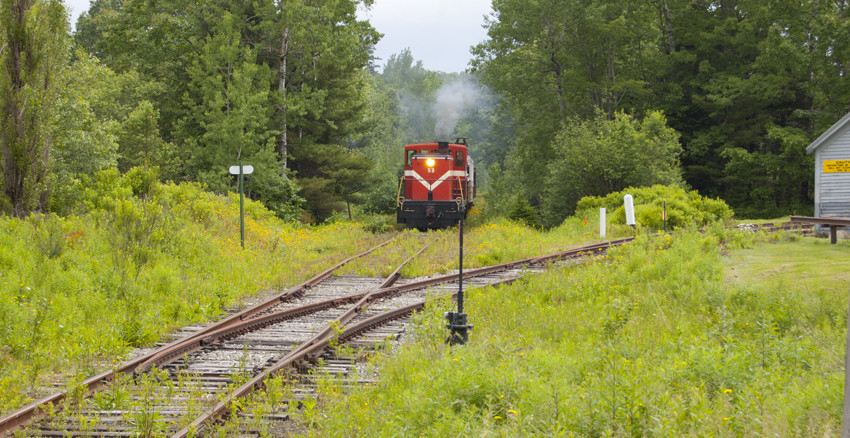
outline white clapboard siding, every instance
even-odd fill
[[[850,160],[850,113],[828,130],[807,148],[808,153],[815,153],[815,216],[826,217],[850,217],[850,173],[823,173],[823,164],[825,160]]]

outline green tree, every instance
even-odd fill
[[[678,159],[680,153],[679,134],[666,125],[666,120],[661,113],[651,112],[643,120],[637,120],[624,113],[617,113],[612,121],[601,114],[589,121],[576,121],[566,124],[553,143],[554,154],[548,166],[542,205],[545,226],[556,226],[574,211],[578,201],[585,196],[601,196],[632,186],[637,187],[650,186],[655,184],[674,185],[682,183]]]
[[[134,72],[142,82],[156,85],[166,92],[145,96],[160,114],[159,126],[162,137],[167,142],[174,140],[174,131],[185,110],[182,99],[190,81],[187,68],[205,38],[207,25],[203,20],[203,12],[213,6],[211,1],[193,2],[178,0],[152,2],[141,0],[94,0],[89,10],[79,17],[75,39],[88,53],[97,57],[109,68],[120,75]]]
[[[433,108],[435,101],[435,93],[443,83],[443,79],[439,75],[424,68],[421,60],[415,60],[409,49],[405,49],[399,53],[390,56],[380,77],[381,82],[390,89],[395,90],[395,99],[398,103],[398,114],[399,122],[404,130],[400,142],[405,144],[436,140],[435,128],[436,120]]]
[[[315,145],[309,148],[300,148],[295,151],[294,159],[303,162],[315,163],[298,175],[303,190],[302,194],[306,201],[313,221],[323,221],[332,215],[336,211],[343,211],[346,207],[346,203],[355,200],[357,195],[376,184],[371,172],[373,164],[369,158],[355,150],[346,149],[336,145]]]
[[[367,97],[369,105],[366,115],[369,129],[361,135],[354,138],[353,146],[371,159],[374,164],[371,171],[375,184],[367,188],[361,197],[366,211],[370,213],[392,213],[396,207],[396,199],[403,162],[402,162],[404,135],[404,128],[399,114],[400,108],[396,89],[382,80],[378,74],[369,74]]]
[[[50,127],[56,116],[56,103],[59,92],[58,81],[67,61],[69,49],[68,29],[64,6],[59,0],[4,0],[0,5],[0,80],[0,148],[2,152],[2,173],[4,184],[4,192],[11,204],[12,214],[18,217],[24,216],[35,208],[46,209],[48,200],[47,180],[49,173],[51,142]]]
[[[336,0],[326,1],[297,0],[284,2],[263,1],[258,8],[261,15],[267,18],[257,27],[262,31],[265,48],[263,62],[277,72],[275,94],[277,144],[283,170],[288,167],[287,157],[292,153],[291,147],[310,147],[314,144],[341,144],[350,136],[364,129],[363,121],[366,102],[364,93],[365,81],[360,72],[368,66],[374,45],[380,36],[368,22],[358,21],[355,13],[358,4],[371,5],[370,0]]]
[[[512,155],[523,189],[533,205],[539,204],[539,190],[546,174],[545,165],[553,152],[550,146],[560,126],[573,117],[592,118],[600,110],[611,119],[615,112],[633,106],[644,108],[649,68],[657,54],[653,44],[656,38],[653,23],[655,12],[646,2],[637,1],[579,0],[544,0],[532,2],[517,0],[497,0],[492,3],[496,18],[487,23],[489,40],[473,48],[475,69],[481,72],[483,81],[502,97],[501,109],[508,111],[516,126],[516,149]]]
[[[588,121],[598,109],[611,118],[614,111],[627,111],[638,116],[656,108],[668,116],[670,126],[682,134],[682,170],[687,184],[710,196],[723,196],[742,217],[776,215],[811,209],[812,185],[811,159],[804,154],[804,147],[849,110],[850,82],[846,73],[850,57],[850,28],[846,11],[847,1],[719,0],[715,1],[657,0],[650,2],[615,2],[607,0],[521,2],[517,0],[494,1],[495,18],[488,24],[489,40],[474,48],[476,66],[486,82],[502,95],[502,108],[516,122],[517,133],[505,167],[535,205],[538,189],[547,173],[543,163],[555,152],[549,147],[558,128],[569,116]]]
[[[76,58],[60,78],[59,86],[60,90],[56,103],[56,115],[50,128],[51,143],[49,185],[51,189],[49,209],[54,212],[65,213],[74,211],[78,200],[75,181],[82,175],[90,175],[116,166],[118,145],[117,133],[121,131],[120,123],[114,118],[99,112],[103,89],[116,77],[96,61],[85,54],[77,53]]]
[[[147,100],[142,100],[134,110],[129,113],[123,121],[118,136],[118,151],[119,155],[118,164],[119,170],[126,172],[134,167],[141,167],[158,166],[160,170],[159,176],[164,180],[175,180],[180,177],[182,170],[182,163],[173,144],[165,142],[162,138],[159,131],[159,111]]]
[[[78,42],[120,74],[136,71],[144,82],[161,85],[167,92],[148,99],[153,108],[132,107],[135,117],[132,124],[124,124],[131,141],[125,157],[129,157],[149,141],[139,137],[139,126],[152,126],[157,114],[163,145],[173,144],[179,159],[179,169],[185,178],[203,181],[218,191],[232,186],[223,166],[250,159],[255,167],[277,164],[276,177],[255,175],[251,182],[266,196],[283,193],[284,202],[297,199],[289,168],[302,172],[316,163],[306,162],[292,166],[286,162],[293,148],[310,148],[318,144],[346,144],[364,128],[365,100],[363,71],[371,58],[371,51],[379,35],[368,23],[356,20],[356,6],[372,2],[349,0],[317,1],[312,0],[243,2],[170,0],[157,2],[142,0],[96,0],[78,24]],[[315,156],[304,152],[303,157]]]
[[[212,10],[208,13],[217,15],[218,20],[213,23],[213,16],[207,19],[213,24],[200,52],[192,59],[188,72],[191,81],[183,99],[187,109],[178,129],[179,141],[190,150],[189,172],[214,190],[223,191],[233,187],[233,182],[227,174],[227,168],[240,162],[254,166],[255,172],[251,178],[254,195],[283,217],[292,217],[290,201],[297,202],[296,187],[279,173],[279,158],[269,151],[274,151],[276,132],[271,129],[273,109],[269,90],[273,75],[269,67],[257,63],[256,50],[242,43],[243,23],[230,13]]]

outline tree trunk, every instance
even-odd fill
[[[564,93],[563,80],[563,73],[562,68],[556,57],[554,51],[551,55],[551,59],[555,76],[560,114],[559,115],[562,123],[566,123],[566,105]]]
[[[672,19],[671,21],[669,10],[667,3],[667,0],[661,0],[661,10],[664,21],[664,33],[667,39],[667,46],[668,54],[676,51],[675,42],[673,34]]]
[[[24,182],[26,178],[26,166],[24,162],[27,158],[29,147],[26,134],[26,114],[20,96],[26,85],[24,77],[30,76],[24,71],[26,67],[31,67],[32,61],[23,66],[24,54],[29,51],[31,42],[26,27],[26,14],[32,6],[32,2],[28,0],[18,0],[11,3],[12,15],[12,22],[6,30],[8,57],[4,66],[9,82],[9,92],[5,99],[4,112],[0,126],[3,130],[2,135],[4,191],[11,201],[14,217],[22,217],[26,214],[25,201]]]
[[[2,49],[7,52],[0,73],[8,79],[0,97],[0,153],[2,157],[0,172],[3,176],[3,190],[12,205],[12,215],[22,217],[29,213],[34,201],[42,208],[46,208],[48,198],[45,186],[49,172],[50,144],[50,120],[56,99],[53,78],[67,61],[64,45],[67,32],[64,6],[56,0],[45,2],[44,7],[33,12],[34,0],[11,0],[1,4],[0,23],[1,40],[6,41]]]
[[[287,72],[287,66],[286,61],[289,48],[289,37],[290,31],[288,27],[283,29],[280,54],[279,77],[279,83],[278,90],[282,97],[283,102],[280,110],[282,114],[281,130],[279,138],[279,152],[281,159],[282,166],[281,171],[284,178],[286,177],[288,147],[287,130],[287,104],[286,100]]]

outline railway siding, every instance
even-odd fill
[[[65,403],[64,415],[56,416],[42,408],[38,416],[47,418],[30,426],[25,433],[38,436],[67,436],[69,424],[67,413],[77,415],[79,434],[92,434],[95,427],[106,436],[125,436],[150,433],[178,437],[193,435],[239,404],[236,400],[258,389],[267,388],[266,381],[278,375],[291,376],[297,372],[306,386],[298,390],[300,397],[292,396],[286,406],[296,399],[301,406],[310,390],[311,379],[302,377],[319,363],[327,374],[347,375],[356,369],[357,358],[337,357],[329,350],[366,351],[357,357],[367,356],[388,339],[398,339],[403,333],[406,319],[412,312],[424,308],[426,296],[451,295],[456,289],[457,274],[452,274],[410,282],[403,280],[394,285],[401,265],[386,280],[348,276],[331,277],[328,270],[302,285],[204,329],[188,331],[186,337],[131,365],[126,370],[136,370],[137,377],[128,386],[121,378],[116,385],[106,385],[106,393],[131,393],[134,402],[141,401],[140,407],[122,408],[123,419],[117,419],[114,404],[98,404],[104,396],[98,395],[89,401],[78,399]],[[528,271],[539,272],[549,263],[598,253],[631,240],[614,241],[488,267],[465,271],[464,286],[468,288],[514,281]],[[4,425],[11,432],[24,420],[13,415]],[[290,411],[269,413],[271,420],[287,418]],[[95,386],[103,386],[110,376],[99,376]]]

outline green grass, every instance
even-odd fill
[[[340,273],[386,277],[402,261],[431,241],[431,247],[402,271],[405,277],[447,272],[457,267],[457,230],[453,229],[422,233],[413,230],[373,235],[370,224],[342,221],[313,227],[281,222],[259,203],[246,200],[245,249],[240,247],[238,196],[213,195],[192,184],[158,184],[151,173],[138,169],[122,176],[112,171],[99,174],[78,188],[79,214],[66,217],[34,215],[26,219],[0,218],[0,354],[0,412],[7,412],[55,389],[50,385],[71,382],[115,366],[135,347],[148,346],[178,327],[219,318],[225,309],[267,289],[279,290],[315,275],[343,259],[393,237],[394,243],[346,266]],[[466,228],[466,267],[477,267],[564,249],[578,242],[594,240],[594,227],[573,221],[546,233],[503,221]],[[473,211],[470,222],[477,222]]]
[[[86,205],[77,216],[64,217],[34,215],[26,219],[0,218],[0,406],[0,412],[11,410],[45,393],[56,391],[49,384],[109,369],[135,347],[150,345],[175,328],[220,317],[224,309],[266,289],[282,289],[312,276],[356,252],[362,251],[390,237],[368,233],[355,223],[340,223],[311,227],[280,222],[260,204],[246,201],[246,249],[240,249],[238,196],[211,195],[194,184],[138,186],[133,175],[102,174],[81,195]]]
[[[585,265],[555,270],[499,289],[477,289],[468,293],[467,310],[474,326],[468,346],[450,348],[443,343],[446,333],[441,313],[451,307],[447,301],[437,302],[417,317],[412,340],[395,353],[378,358],[382,379],[377,386],[360,388],[342,397],[338,386],[326,385],[316,411],[309,416],[314,436],[839,436],[840,430],[848,276],[841,270],[850,260],[848,245],[828,246],[823,241],[716,230],[708,235],[646,236]]]
[[[758,245],[753,248],[736,251],[724,260],[727,281],[737,287],[761,288],[766,290],[792,288],[805,293],[815,293],[823,289],[833,290],[836,286],[840,292],[847,292],[847,282],[850,278],[847,268],[850,257],[850,242],[841,239],[836,245],[829,244],[828,239],[803,238],[791,245],[782,245],[780,250],[777,245],[767,244]]]

